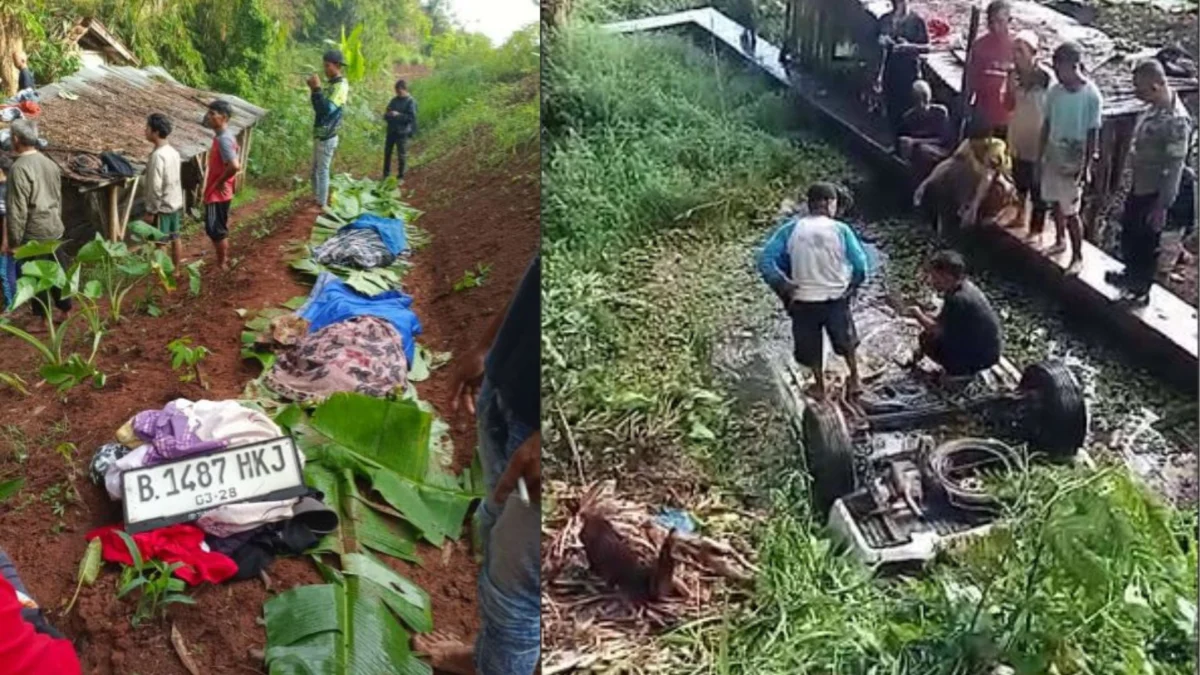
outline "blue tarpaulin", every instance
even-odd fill
[[[340,231],[359,229],[373,230],[378,233],[384,244],[393,256],[398,256],[407,249],[405,224],[403,219],[393,219],[381,217],[373,214],[364,213],[349,224],[342,227]]]
[[[315,332],[329,325],[357,316],[375,316],[392,324],[402,336],[404,351],[411,367],[415,354],[415,336],[423,332],[418,317],[410,308],[413,298],[398,290],[389,291],[370,297],[360,294],[331,273],[323,272],[318,278],[307,302],[296,313],[310,323],[310,332]]]

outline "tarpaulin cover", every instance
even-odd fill
[[[310,331],[316,332],[329,325],[357,316],[375,316],[391,323],[401,335],[406,358],[411,366],[415,353],[415,336],[423,332],[418,317],[410,308],[413,299],[399,290],[388,291],[371,297],[360,294],[331,273],[323,272],[318,278],[308,300],[296,314],[309,321]]]
[[[407,249],[405,224],[403,219],[389,219],[365,212],[349,224],[342,227],[341,231],[360,229],[373,230],[379,234],[384,244],[394,256],[398,256]]]

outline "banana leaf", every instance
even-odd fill
[[[351,472],[355,477],[365,480],[381,498],[427,541],[439,547],[446,538],[457,539],[470,506],[478,495],[464,492],[459,481],[441,471],[437,463],[431,461],[431,439],[433,416],[411,400],[389,401],[358,394],[345,393],[332,396],[316,408],[308,422],[298,422],[292,413],[292,431],[310,463],[333,472]],[[373,515],[342,513],[345,518],[358,524],[366,523],[378,536],[370,548],[385,552],[384,547],[402,551],[399,535],[405,530],[395,530],[374,518],[380,512],[376,508]],[[356,496],[352,480],[347,488],[345,479],[336,494]],[[327,480],[321,491],[333,494]],[[367,503],[358,495],[359,499],[350,506]],[[337,501],[345,510],[345,499]]]
[[[364,557],[353,561],[355,572],[347,575],[343,582],[299,587],[285,592],[269,600],[264,607],[267,637],[266,662],[270,675],[344,675],[350,673],[369,673],[383,675],[430,675],[431,669],[411,653],[410,636],[397,616],[396,607],[404,607],[408,618],[417,619],[416,630],[430,630],[428,598],[423,609],[412,611],[410,601],[418,599],[411,589],[398,590],[391,584],[395,581],[379,573],[378,562]]]
[[[419,562],[416,552],[416,542],[420,534],[406,523],[398,519],[398,511],[387,514],[377,511],[378,507],[364,499],[355,484],[354,472],[348,471],[335,472],[318,464],[310,463],[305,468],[306,482],[324,494],[326,503],[337,509],[340,515],[340,525],[337,531],[325,537],[318,545],[317,552],[330,552],[342,556],[354,550],[355,545],[401,559]]]

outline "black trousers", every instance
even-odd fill
[[[1030,232],[1041,233],[1044,228],[1048,208],[1040,193],[1040,183],[1037,179],[1037,171],[1034,161],[1017,159],[1013,164],[1013,176],[1018,198],[1022,209],[1023,209],[1027,197],[1032,201],[1032,208],[1030,224]]]
[[[1143,195],[1129,194],[1126,199],[1124,211],[1121,220],[1121,231],[1120,240],[1122,255],[1126,268],[1126,279],[1129,290],[1136,293],[1145,293],[1149,291],[1156,276],[1162,230],[1151,225],[1149,217],[1157,201],[1157,194]]]
[[[385,178],[389,176],[391,171],[392,158],[393,150],[395,150],[397,157],[398,170],[396,176],[403,179],[406,167],[407,147],[408,137],[406,134],[389,131],[387,135],[385,147],[385,157],[384,170],[383,174]]]

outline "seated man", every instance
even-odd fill
[[[940,231],[945,227],[960,225],[969,227],[978,222],[994,222],[1011,215],[1009,207],[1016,204],[1016,194],[1011,178],[1011,164],[1004,141],[994,138],[990,128],[981,124],[973,123],[967,137],[951,156],[939,163],[914,192],[914,205],[921,208]]]
[[[927,81],[919,80],[913,84],[914,106],[904,113],[898,132],[897,152],[901,158],[912,162],[915,147],[919,145],[929,145],[940,146],[948,140],[950,127],[948,109],[943,105],[932,103],[932,91]]]
[[[910,307],[910,314],[924,328],[920,338],[920,346],[913,360],[914,365],[924,357],[928,357],[940,366],[947,376],[958,377],[973,375],[991,367],[999,361],[1002,348],[1002,338],[999,318],[982,292],[967,278],[965,263],[961,255],[954,251],[944,250],[934,255],[927,264],[926,271],[930,285],[944,297],[941,313],[932,318],[918,307]]]

